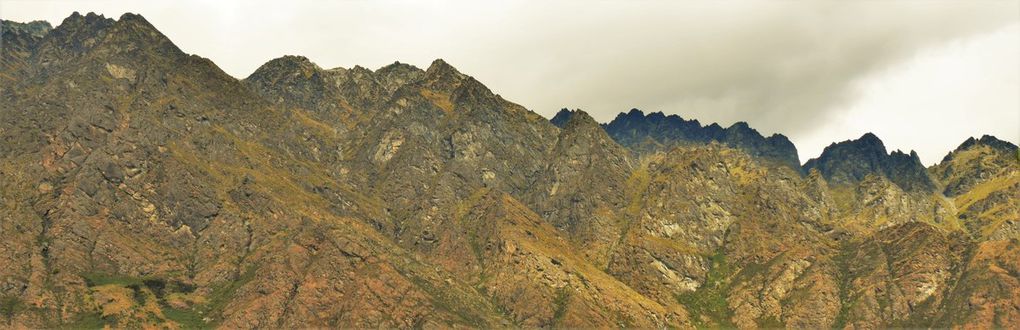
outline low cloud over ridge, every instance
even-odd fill
[[[1014,1],[783,2],[725,3],[693,2],[511,2],[489,3],[463,2],[240,2],[160,1],[143,3],[122,1],[4,1],[3,18],[16,20],[47,19],[56,23],[72,11],[97,11],[117,18],[124,10],[142,13],[186,51],[209,57],[235,77],[244,77],[265,61],[283,54],[303,54],[324,67],[361,65],[375,68],[396,60],[425,66],[435,58],[443,58],[509,99],[550,117],[560,107],[582,107],[599,121],[608,121],[619,112],[633,107],[728,125],[736,121],[746,121],[764,133],[786,133],[803,151],[802,158],[815,157],[822,141],[839,141],[864,132],[830,136],[818,131],[827,121],[845,117],[860,96],[860,80],[910,61],[919,51],[995,31],[1018,21],[1020,6]],[[1007,104],[991,111],[1018,111]],[[926,160],[942,156],[921,152]],[[936,127],[920,135],[938,134]]]

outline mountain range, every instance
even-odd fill
[[[141,16],[127,13],[118,19],[76,12],[59,24],[2,22],[0,53],[0,273],[0,326],[18,328],[213,328],[381,327],[390,328],[600,327],[677,328],[714,327],[761,328],[1016,327],[1020,322],[1020,161],[1017,145],[989,136],[968,139],[936,165],[925,168],[915,152],[888,151],[875,134],[833,144],[801,167],[795,146],[783,135],[764,136],[743,122],[727,127],[633,109],[602,125],[582,110],[562,110],[549,120],[492,92],[482,83],[440,59],[425,69],[397,62],[375,70],[360,67],[324,69],[302,56],[284,56],[267,62],[245,79],[231,78],[208,59],[185,53]]]

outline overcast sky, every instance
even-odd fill
[[[888,149],[917,150],[926,166],[936,162],[967,137],[989,133],[1017,144],[1020,131],[1020,1],[732,2],[673,1],[396,2],[390,1],[101,1],[0,0],[0,17],[13,21],[47,20],[56,25],[74,11],[99,13],[116,18],[126,11],[140,13],[185,51],[209,58],[235,77],[244,78],[264,62],[284,54],[305,55],[324,68],[362,66],[374,69],[398,60],[424,68],[439,57],[489,86],[493,91],[548,117],[562,107],[581,108],[603,122],[632,107],[727,125],[744,120],[764,134],[783,133],[797,145],[802,161],[815,157],[831,142],[855,138],[870,130],[884,140]]]

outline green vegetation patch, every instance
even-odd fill
[[[192,309],[180,309],[164,306],[163,305],[162,312],[166,318],[177,323],[181,329],[211,329],[213,326],[205,322],[201,313]]]
[[[253,276],[253,272],[249,271],[242,275],[242,279],[230,283],[213,291],[210,303],[192,308],[181,309],[172,307],[166,301],[168,296],[176,294],[187,294],[195,291],[195,286],[179,281],[153,277],[137,277],[121,275],[100,273],[88,273],[81,276],[85,278],[87,286],[96,287],[111,285],[124,287],[132,290],[134,300],[136,304],[143,305],[150,299],[155,299],[159,306],[165,319],[176,323],[183,329],[205,329],[213,327],[203,319],[203,314],[212,311],[218,312],[222,310],[222,306],[231,298],[238,287]],[[96,313],[81,314],[79,318],[62,326],[71,329],[95,329],[102,328],[106,325],[113,325],[113,322]],[[157,323],[161,320],[151,320]]]
[[[677,296],[678,302],[686,307],[696,327],[701,328],[736,328],[730,320],[733,314],[726,301],[729,291],[728,275],[732,273],[731,267],[726,261],[722,249],[711,257],[711,265],[704,284],[695,291],[682,293]]]
[[[0,298],[0,315],[2,315],[4,319],[10,319],[17,314],[26,308],[26,306],[19,297],[15,296],[4,296]]]
[[[838,272],[840,304],[840,309],[834,321],[833,328],[840,329],[844,327],[848,323],[851,310],[856,302],[856,297],[852,297],[852,291],[851,282],[854,275],[850,269],[850,263],[853,259],[853,253],[857,250],[856,246],[844,244],[841,248],[839,253],[834,256],[833,260],[838,268]]]
[[[114,323],[102,317],[97,311],[93,313],[86,313],[79,315],[76,319],[69,323],[62,325],[56,328],[63,329],[102,329],[106,326],[114,326]]]
[[[250,267],[235,280],[214,288],[208,297],[208,303],[197,308],[197,313],[201,315],[209,315],[218,321],[224,309],[234,296],[239,288],[251,281],[255,276],[255,271],[258,267]]]
[[[557,326],[561,321],[566,314],[569,302],[572,295],[572,291],[567,285],[558,289],[553,303],[554,303],[555,308],[553,317],[551,321],[551,326]]]

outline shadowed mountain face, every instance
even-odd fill
[[[423,70],[400,62],[380,68],[323,69],[304,57],[285,56],[268,62],[242,81],[226,75],[209,60],[184,53],[140,15],[127,14],[118,19],[75,13],[57,26],[4,22],[0,61],[0,217],[0,315],[2,327],[184,327],[264,328],[327,327],[776,327],[1006,327],[1019,322],[1020,172],[1015,145],[989,137],[967,141],[935,167],[923,169],[914,154],[888,153],[874,135],[833,145],[801,169],[794,146],[780,134],[766,139],[742,122],[727,128],[633,110],[602,126],[581,110],[563,110],[550,121],[495,94],[477,80],[439,59]]]
[[[930,191],[935,189],[935,184],[929,177],[925,168],[921,163],[916,153],[911,151],[909,155],[897,150],[888,155],[881,140],[873,134],[868,133],[856,140],[851,140],[835,143],[825,148],[821,156],[810,160],[803,165],[806,172],[816,168],[832,184],[853,184],[863,181],[867,175],[874,175],[883,176],[895,183],[904,190],[913,190]]]
[[[612,121],[603,125],[606,131],[619,143],[641,154],[667,150],[679,145],[697,145],[717,142],[774,163],[798,169],[800,164],[796,148],[785,136],[777,134],[766,138],[743,122],[738,122],[727,128],[723,128],[715,123],[704,127],[696,120],[686,120],[676,115],[667,116],[660,112],[655,112],[645,115],[641,110],[633,109],[626,113],[621,113]]]

